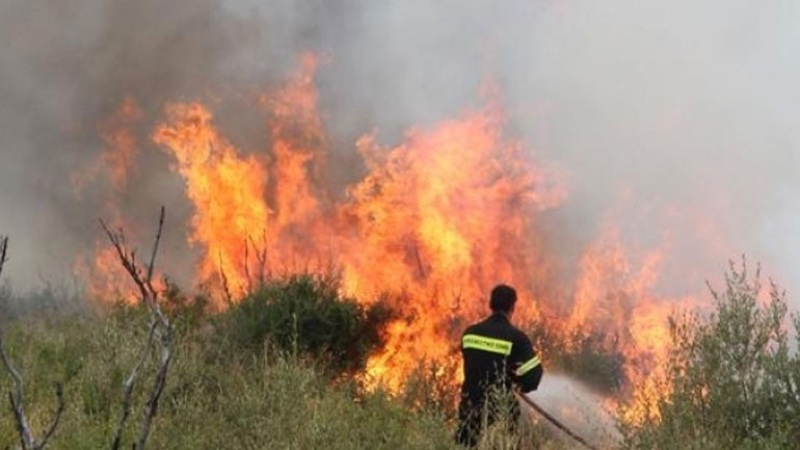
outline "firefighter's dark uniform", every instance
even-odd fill
[[[469,447],[476,445],[484,416],[487,420],[487,424],[491,424],[496,418],[498,407],[491,402],[487,402],[487,395],[493,386],[499,388],[498,394],[489,397],[490,399],[510,397],[512,385],[517,385],[522,393],[526,393],[535,390],[538,386],[543,374],[543,368],[527,336],[520,330],[513,326],[504,314],[495,313],[483,321],[467,328],[462,336],[461,347],[463,358],[464,376],[459,407],[459,426],[456,437],[458,442]],[[520,414],[518,402],[513,401],[509,404],[512,422],[516,422]]]

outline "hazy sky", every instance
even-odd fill
[[[645,2],[634,0],[382,1],[198,0],[180,3],[149,0],[43,0],[35,2],[0,1],[0,224],[0,231],[12,237],[12,259],[6,273],[21,286],[67,274],[77,252],[94,242],[106,192],[101,181],[76,200],[69,176],[94,161],[102,147],[97,128],[127,94],[138,99],[147,118],[139,125],[146,136],[166,101],[252,93],[287,78],[304,50],[329,56],[319,73],[320,108],[338,153],[352,152],[354,138],[375,129],[382,144],[396,144],[409,126],[427,127],[480,104],[479,88],[488,78],[500,85],[509,116],[508,134],[520,136],[542,161],[561,167],[569,175],[571,198],[557,214],[568,232],[553,239],[584,243],[595,237],[599,224],[613,211],[630,241],[653,242],[654,236],[675,235],[677,252],[686,266],[702,256],[698,241],[722,239],[731,258],[742,252],[765,263],[770,273],[791,290],[800,289],[800,213],[796,202],[800,189],[800,132],[794,112],[800,98],[800,2],[790,0],[763,2],[736,0]],[[168,173],[168,157],[145,143],[132,189],[115,200],[131,215],[153,216],[159,203],[166,203],[180,223],[188,213],[179,181]],[[255,119],[237,112],[236,102],[218,102],[220,120],[236,141],[247,142]],[[173,250],[182,246],[182,229],[176,229],[167,242]],[[711,235],[698,234],[698,221],[710,225]]]

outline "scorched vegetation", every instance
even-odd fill
[[[0,392],[9,393],[10,402],[0,410],[0,448],[52,449],[145,448],[184,449],[257,448],[314,449],[455,449],[452,439],[455,391],[439,374],[455,368],[422,361],[401,392],[387,392],[363,379],[367,360],[385,344],[384,328],[396,316],[382,301],[368,306],[340,295],[336,278],[305,274],[265,280],[219,312],[205,294],[188,295],[170,283],[154,289],[150,280],[152,263],[140,268],[119,234],[108,231],[141,294],[138,302],[120,301],[99,306],[49,288],[36,293],[19,295],[5,287],[0,294],[2,346],[7,376],[0,377]],[[645,411],[620,408],[621,448],[770,449],[794,448],[800,437],[800,361],[795,340],[800,318],[792,317],[794,336],[788,333],[785,294],[772,284],[764,297],[758,277],[732,264],[723,292],[712,290],[713,311],[702,313],[682,313],[671,316],[672,350],[667,375],[659,383],[660,393],[645,403]],[[604,391],[624,395],[618,383],[624,359],[612,348],[597,344],[608,340],[591,334],[571,345],[572,351],[551,359],[553,367],[579,374]],[[578,444],[533,421],[526,421],[518,436],[509,436],[501,427],[486,431],[479,449],[577,448]],[[557,348],[542,331],[532,332],[546,356]]]

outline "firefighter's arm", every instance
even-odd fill
[[[512,380],[518,385],[521,392],[525,393],[533,391],[537,389],[543,375],[543,368],[539,357],[535,352],[527,336],[522,335],[517,343],[514,344],[512,354]]]

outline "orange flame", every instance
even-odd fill
[[[142,119],[144,115],[133,97],[125,97],[115,111],[100,126],[100,133],[104,146],[101,155],[86,171],[74,173],[72,177],[73,190],[76,197],[80,198],[88,185],[94,182],[101,173],[105,173],[110,188],[107,192],[103,209],[103,214],[109,226],[113,229],[121,228],[126,222],[120,210],[117,197],[127,186],[129,178],[136,167],[135,163],[138,152],[138,140],[134,129]],[[103,236],[96,241],[94,255],[91,259],[85,255],[78,255],[75,265],[75,273],[87,283],[88,294],[91,298],[109,301],[113,299],[125,299],[132,300],[136,297],[128,290],[122,290],[122,286],[128,286],[127,274],[119,263],[115,250]]]
[[[401,144],[386,148],[372,135],[362,136],[355,145],[364,163],[364,174],[340,193],[331,189],[327,175],[330,145],[317,105],[318,93],[313,79],[321,60],[306,54],[297,77],[279,89],[262,96],[260,104],[266,113],[266,132],[270,142],[266,149],[239,149],[218,129],[208,108],[198,102],[167,104],[166,121],[156,128],[151,139],[175,160],[171,169],[181,177],[194,210],[187,240],[202,251],[197,271],[198,281],[219,283],[233,298],[243,293],[270,269],[323,271],[332,264],[341,272],[343,293],[370,303],[386,293],[403,316],[388,328],[388,344],[368,362],[368,379],[396,390],[423,359],[448,362],[458,357],[456,337],[467,323],[487,314],[486,293],[501,281],[516,286],[522,299],[518,316],[521,323],[554,317],[564,333],[600,327],[619,339],[625,358],[633,362],[627,375],[635,384],[661,366],[666,357],[667,333],[666,316],[677,302],[688,302],[692,299],[663,299],[655,294],[662,267],[669,253],[666,246],[631,252],[623,242],[621,230],[610,221],[582,254],[574,286],[560,286],[553,275],[561,261],[548,245],[540,222],[544,211],[557,208],[568,198],[565,177],[560,170],[543,165],[523,143],[504,135],[505,116],[491,92],[485,105],[430,128],[409,130]],[[639,394],[646,395],[652,387],[643,387]],[[460,374],[446,374],[455,381]]]
[[[243,289],[247,282],[244,271],[233,271],[245,262],[242,252],[249,239],[263,230],[270,231],[270,211],[264,199],[267,179],[263,164],[254,157],[242,157],[235,148],[222,137],[212,124],[212,114],[203,106],[196,103],[171,105],[166,109],[170,124],[159,126],[153,136],[154,141],[164,146],[178,160],[174,168],[186,181],[187,195],[196,207],[189,242],[204,245],[204,257],[199,268],[199,276],[204,279],[216,276],[223,269],[237,290]]]
[[[320,62],[315,56],[308,54],[302,58],[300,75],[273,95],[262,96],[262,104],[270,117],[269,129],[272,140],[271,154],[273,159],[270,166],[273,183],[269,197],[275,212],[274,224],[270,228],[272,241],[267,244],[274,253],[273,263],[299,257],[309,257],[324,247],[322,239],[330,235],[327,225],[330,221],[329,214],[321,186],[326,168],[328,145],[322,123],[317,111],[317,91],[314,82],[314,75]]]
[[[131,97],[125,97],[116,110],[100,127],[101,138],[105,144],[103,152],[96,162],[85,171],[74,173],[72,177],[73,188],[78,198],[88,184],[94,181],[100,173],[106,173],[113,190],[122,191],[126,186],[129,176],[129,171],[134,169],[138,146],[137,141],[133,128],[142,118],[143,114],[136,101]]]
[[[362,138],[358,145],[367,162],[369,174],[350,190],[351,200],[344,208],[345,214],[355,221],[357,241],[350,244],[342,259],[346,289],[364,297],[383,292],[404,292],[402,310],[414,320],[397,323],[390,329],[390,340],[383,353],[370,361],[372,374],[386,374],[390,385],[397,387],[405,374],[396,367],[413,368],[422,357],[442,361],[452,356],[453,335],[457,333],[454,313],[471,320],[486,312],[486,302],[482,300],[495,283],[505,281],[519,286],[526,297],[530,299],[529,283],[542,268],[536,266],[534,258],[540,245],[533,223],[534,213],[557,205],[565,197],[563,187],[550,174],[536,167],[519,142],[504,140],[501,132],[502,118],[497,107],[491,106],[465,115],[462,119],[446,122],[428,132],[411,131],[404,144],[392,149],[379,149],[371,137]],[[532,302],[526,302],[521,314],[529,319],[538,313]]]

